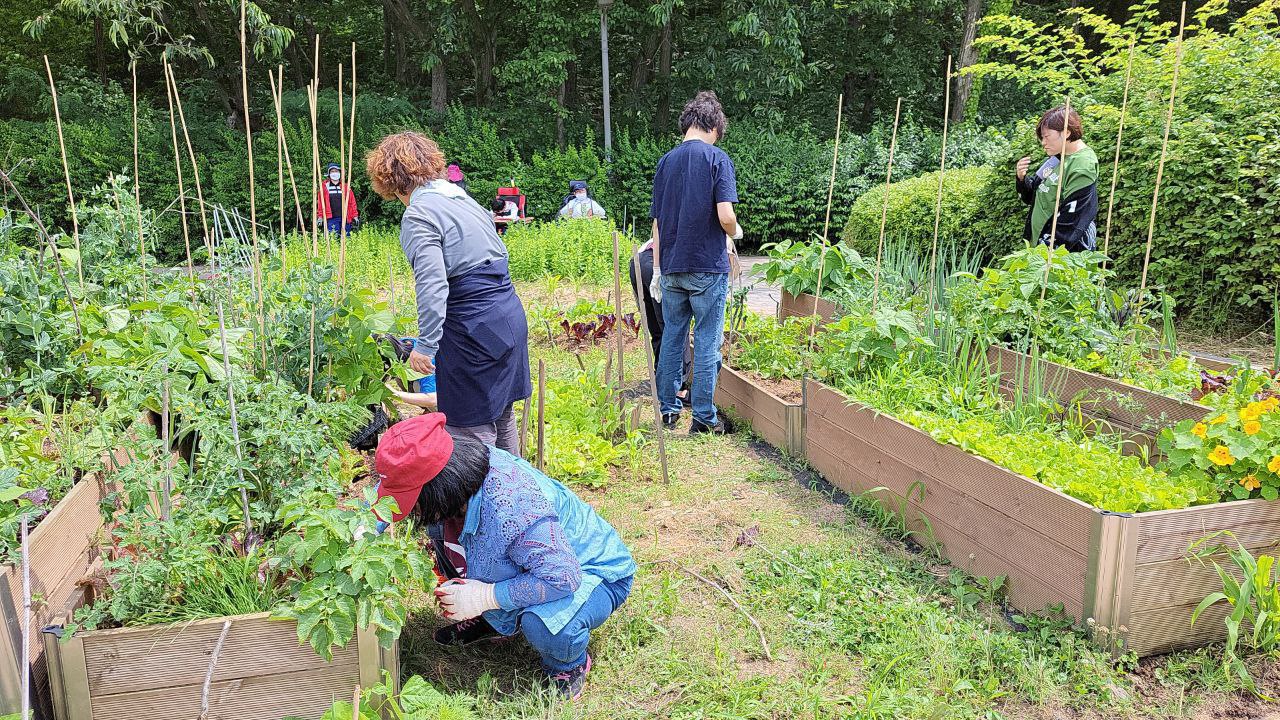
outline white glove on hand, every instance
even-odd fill
[[[735,229],[734,234],[729,239],[735,240],[739,240],[743,238],[743,231],[740,224],[735,223]]]
[[[495,585],[481,581],[464,579],[453,579],[439,586],[435,591],[435,595],[442,608],[444,617],[450,620],[458,622],[474,618],[486,611],[501,609],[495,598]]]
[[[655,271],[649,286],[649,291],[651,299],[657,303],[661,303],[662,299],[661,281],[660,283],[661,276],[660,272]]]

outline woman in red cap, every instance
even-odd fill
[[[437,643],[460,646],[521,633],[539,654],[549,681],[563,697],[575,699],[581,695],[592,663],[588,650],[590,631],[602,624],[627,598],[637,566],[615,529],[566,487],[507,452],[466,437],[452,437],[445,429],[445,416],[436,412],[394,424],[382,437],[375,458],[379,497],[393,496],[399,509],[392,520],[412,516],[430,528],[438,571],[449,578],[435,592],[445,617],[455,622],[436,631]]]

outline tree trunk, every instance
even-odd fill
[[[101,18],[95,17],[93,25],[95,49],[95,61],[100,83],[103,88],[107,88],[108,82],[106,72],[105,45],[105,34]]]
[[[444,59],[440,58],[438,62],[431,68],[431,107],[436,112],[443,113],[447,111],[448,100],[447,95],[447,71]]]
[[[395,77],[396,70],[394,54],[393,23],[394,14],[390,6],[392,0],[383,0],[383,27],[382,56],[384,73],[388,76]]]
[[[556,141],[558,149],[563,151],[566,145],[565,138],[565,123],[564,119],[567,84],[563,80],[558,86],[557,94],[556,129]]]
[[[476,75],[476,94],[477,104],[485,104],[495,91],[494,69],[496,64],[496,48],[497,28],[494,24],[484,28],[480,38],[481,42]]]
[[[957,72],[973,65],[976,60],[976,50],[974,46],[977,30],[977,26],[982,14],[982,0],[967,0],[963,26],[963,35],[955,68]],[[961,122],[965,116],[967,107],[971,94],[973,79],[971,75],[963,75],[956,78],[950,113],[952,122]]]
[[[659,47],[659,59],[657,75],[660,86],[659,96],[656,113],[657,119],[657,133],[666,134],[669,125],[671,110],[671,83],[673,32],[672,21],[669,17],[662,29]]]
[[[636,56],[633,66],[630,87],[633,94],[638,93],[648,85],[653,74],[654,56],[657,51],[664,28],[654,27],[646,36],[641,50]]]

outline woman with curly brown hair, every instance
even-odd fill
[[[397,198],[407,207],[401,222],[400,243],[415,277],[419,334],[408,362],[415,371],[436,376],[439,408],[448,418],[448,429],[453,436],[469,437],[513,453],[517,452],[517,430],[512,404],[531,395],[525,312],[509,277],[507,250],[495,231],[490,213],[446,177],[446,161],[436,142],[418,132],[403,132],[387,136],[367,155],[367,171],[376,192],[385,199]]]

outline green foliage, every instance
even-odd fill
[[[893,182],[888,189],[889,199],[887,214],[884,205],[885,188],[883,182],[869,189],[854,202],[841,236],[846,243],[864,254],[874,256],[880,241],[881,218],[884,214],[886,243],[905,244],[927,256],[932,246],[937,215],[939,172],[933,171],[919,176]],[[975,249],[988,256],[1008,249],[1021,235],[1023,216],[1017,213],[997,218],[986,213],[992,181],[999,172],[985,166],[956,169],[948,168],[944,175],[938,240],[940,247],[950,246],[965,250]],[[895,163],[895,177],[900,169]]]
[[[635,463],[644,439],[639,428],[631,427],[628,414],[618,397],[618,391],[612,383],[605,383],[596,371],[577,373],[569,380],[548,379],[546,386],[546,410],[545,460],[547,475],[567,483],[575,482],[593,486],[601,486],[608,482],[610,466]],[[536,452],[535,443],[527,443],[526,454],[532,458]]]
[[[371,688],[364,689],[358,716],[350,701],[338,701],[319,720],[473,720],[477,718],[474,699],[462,694],[445,694],[438,690],[420,676],[414,675],[404,682],[398,694],[394,692],[389,677],[385,677],[382,683]],[[312,720],[305,718],[289,718],[288,720]]]
[[[734,368],[754,373],[765,378],[776,379],[793,378],[801,371],[810,352],[810,336],[813,326],[809,319],[793,317],[778,321],[748,312],[743,315],[742,325],[737,331],[734,347],[735,352],[732,362]]]
[[[548,274],[579,281],[600,284],[611,284],[614,276],[613,241],[614,224],[596,219],[578,219],[540,223],[520,224],[509,229],[503,236],[509,255],[509,268],[513,280],[539,280]],[[634,241],[629,235],[619,234],[621,262],[630,260]],[[621,270],[625,276],[625,265]]]
[[[844,380],[895,364],[902,358],[917,350],[933,347],[933,340],[922,335],[915,316],[912,312],[881,304],[875,311],[856,307],[837,320],[825,326],[822,344],[818,352],[817,365],[827,377],[838,383]]]
[[[1268,317],[1278,269],[1275,227],[1280,221],[1276,184],[1267,180],[1280,174],[1277,154],[1263,151],[1280,133],[1280,113],[1272,99],[1280,90],[1280,74],[1274,71],[1280,43],[1275,2],[1263,2],[1223,20],[1228,3],[1217,0],[1202,5],[1189,21],[1152,248],[1149,285],[1166,289],[1188,315],[1215,328],[1233,320],[1251,328]],[[990,49],[991,61],[972,68],[975,73],[1046,89],[1056,106],[1065,90],[1082,113],[1085,139],[1104,161],[1098,183],[1100,199],[1098,230],[1100,248],[1107,232],[1106,215],[1130,35],[1137,36],[1109,246],[1120,282],[1135,284],[1142,272],[1158,157],[1161,151],[1175,56],[1173,23],[1152,24],[1155,3],[1136,4],[1123,27],[1096,11],[1080,8],[1051,32],[1023,18],[987,17],[988,35],[978,41]],[[986,218],[1022,217],[1026,210],[1013,190],[1012,173],[1017,158],[1037,155],[1033,120],[1019,126],[1010,152],[995,167],[1007,170],[993,175],[986,191]]]
[[[826,294],[854,285],[856,280],[869,280],[871,271],[857,252],[843,242],[837,242],[823,249],[822,242],[805,243],[786,240],[779,243],[767,245],[761,248],[770,258],[758,267],[768,283],[780,285],[786,291],[797,296],[803,293],[813,294],[818,292],[820,283]]]
[[[376,491],[371,485],[364,490],[364,508],[340,508],[331,493],[314,493],[280,509],[279,520],[292,530],[279,541],[280,570],[292,574],[293,599],[277,608],[276,616],[296,620],[299,640],[310,644],[325,660],[332,659],[332,646],[343,647],[353,638],[358,628],[374,628],[382,647],[391,647],[406,622],[409,596],[416,592],[426,592],[435,575],[411,531],[373,533],[379,517],[390,517],[396,509],[392,498],[378,499]]]
[[[1225,676],[1237,678],[1244,687],[1263,697],[1243,660],[1244,653],[1273,654],[1280,648],[1280,584],[1275,575],[1275,556],[1262,554],[1256,557],[1229,531],[1219,531],[1194,543],[1189,550],[1202,565],[1207,559],[1219,577],[1223,588],[1206,596],[1192,613],[1191,623],[1192,627],[1203,611],[1219,603],[1226,602],[1231,609],[1224,619],[1227,635],[1224,649],[1223,668]],[[1213,545],[1216,538],[1226,535],[1236,542],[1235,548]],[[1230,559],[1229,570],[1222,568],[1215,556],[1225,552]]]

